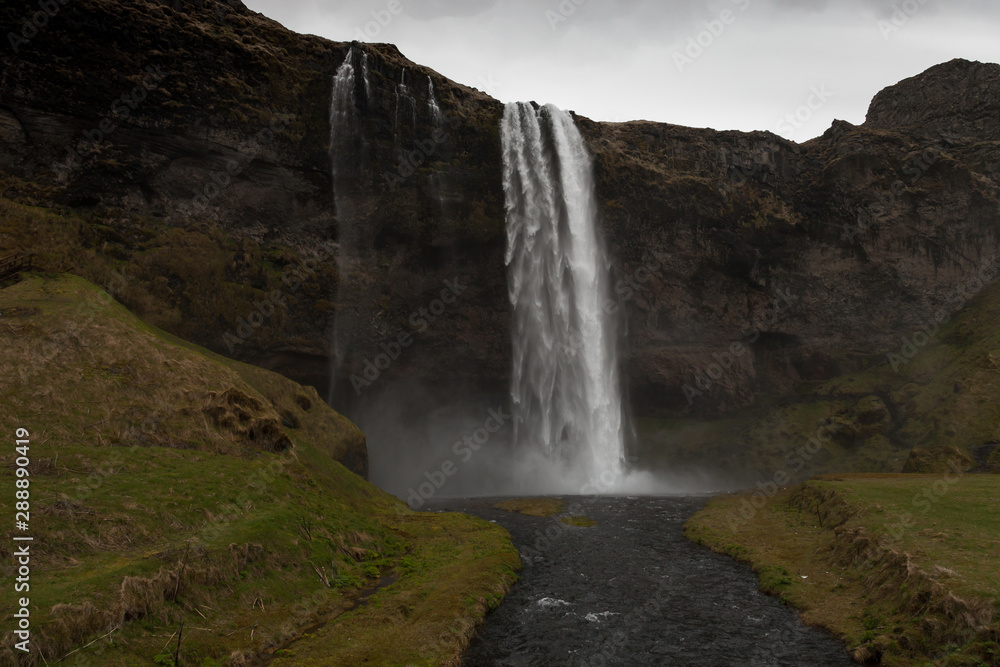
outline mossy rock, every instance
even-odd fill
[[[859,401],[853,410],[855,418],[858,424],[865,426],[870,426],[876,424],[882,424],[886,422],[890,419],[890,414],[885,404],[881,398],[875,395],[871,395],[864,398]]]
[[[596,521],[587,517],[581,516],[568,516],[562,518],[561,521],[564,524],[577,527],[592,527],[596,525]]]
[[[944,446],[929,448],[917,448],[913,449],[903,467],[902,473],[914,473],[931,474],[953,472],[958,469],[964,472],[976,467],[976,462],[970,453],[963,449],[953,446]]]
[[[853,405],[839,412],[834,419],[837,434],[836,439],[841,444],[848,447],[855,446],[875,436],[884,434],[891,424],[891,414],[881,398],[871,394],[859,400]]]
[[[563,511],[564,501],[559,498],[543,497],[545,498],[513,498],[501,501],[493,505],[494,508],[510,512],[523,514],[528,516],[543,517],[550,517],[558,514]]]
[[[990,472],[1000,474],[1000,445],[997,445],[993,450],[987,460],[987,467]]]

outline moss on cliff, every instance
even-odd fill
[[[0,197],[0,255],[16,252],[34,253],[36,265],[49,272],[72,272],[109,289],[117,299],[150,324],[229,356],[245,358],[274,344],[277,339],[293,339],[311,328],[326,329],[331,312],[308,306],[330,296],[338,281],[332,250],[319,249],[318,254],[302,253],[278,242],[260,245],[252,239],[232,236],[212,221],[190,221],[182,228],[152,216],[126,216],[108,211],[85,213],[65,209],[28,206]],[[33,191],[32,186],[10,178],[0,181],[0,191]]]
[[[1000,339],[1000,283],[994,283],[975,296],[948,322],[902,336],[899,347],[871,361],[868,368],[824,382],[803,385],[794,397],[762,403],[718,420],[640,420],[640,427],[647,457],[653,465],[702,467],[715,470],[726,479],[752,483],[770,481],[776,473],[786,473],[791,480],[825,472],[901,472],[913,448],[959,448],[970,461],[969,448],[1000,440],[1000,367],[996,362]]]

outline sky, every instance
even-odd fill
[[[881,89],[955,57],[1000,63],[1000,1],[981,0],[597,0],[243,0],[246,5],[297,32],[315,34],[337,41],[390,42],[411,60],[456,81],[484,91],[501,100],[551,103],[595,120],[622,121],[639,119],[723,130],[768,130],[800,143],[823,133],[835,119],[862,124],[872,97]]]

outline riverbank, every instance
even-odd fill
[[[762,590],[799,609],[806,623],[827,628],[845,642],[856,662],[891,667],[932,664],[942,667],[1000,665],[1000,476],[955,472],[936,475],[872,475],[824,476],[768,495],[765,491],[716,497],[686,524],[685,533],[690,540],[750,564],[758,574]]]
[[[538,509],[538,499],[434,499],[432,509],[458,511],[494,521],[508,530],[525,563],[518,582],[497,610],[490,614],[464,658],[462,667],[486,667],[515,664],[525,667],[623,665],[638,667],[681,665],[688,667],[807,665],[811,667],[849,667],[852,663],[839,641],[824,630],[804,626],[794,611],[761,592],[751,569],[685,539],[682,526],[708,500],[705,496],[566,497],[563,511],[546,516],[544,512],[525,513],[512,508]],[[587,517],[586,528],[564,520],[572,516]]]

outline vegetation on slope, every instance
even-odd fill
[[[314,392],[273,373],[220,357],[144,324],[104,292],[77,276],[32,276],[0,291],[0,340],[5,352],[0,370],[0,401],[5,407],[5,432],[24,427],[30,434],[32,654],[15,656],[7,635],[0,661],[10,665],[51,663],[103,665],[170,664],[201,665],[292,664],[455,665],[477,622],[503,597],[521,563],[505,532],[493,524],[457,514],[416,514],[336,461],[357,451],[364,434],[325,405]],[[12,450],[3,453],[0,487],[11,490],[2,501],[8,526],[13,526],[14,455]],[[0,553],[4,578],[13,576],[12,530],[5,527]],[[5,631],[12,627],[12,606],[5,605]]]
[[[753,565],[764,590],[801,609],[805,622],[826,627],[844,639],[857,662],[891,667],[933,664],[942,667],[965,665],[1000,665],[1000,525],[996,505],[1000,497],[1000,476],[961,473],[961,461],[955,460],[954,471],[941,475],[863,475],[822,477],[771,496],[761,493],[716,497],[685,526],[688,538]]]
[[[111,211],[81,212],[68,209],[28,206],[0,196],[0,256],[15,252],[34,252],[36,265],[48,271],[73,273],[109,289],[119,301],[150,324],[233,357],[275,344],[276,339],[304,338],[309,328],[324,327],[334,312],[327,287],[337,281],[333,251],[320,249],[317,257],[302,254],[278,242],[261,245],[249,238],[237,239],[212,221],[194,220],[178,226],[153,216],[122,216]],[[0,178],[0,191],[28,201],[45,198],[38,186],[11,178]]]
[[[902,472],[913,449],[934,450],[957,448],[972,462],[978,452],[986,461],[984,468],[1000,472],[998,446],[1000,439],[1000,282],[995,282],[978,293],[976,284],[958,288],[957,297],[968,301],[957,314],[900,336],[899,347],[870,359],[864,370],[800,388],[796,394],[780,399],[762,400],[759,405],[716,420],[641,420],[639,433],[651,464],[672,467],[704,465],[743,485],[777,480],[778,485],[826,472]],[[938,468],[908,468],[907,472],[943,472]]]

